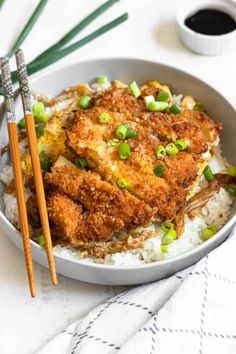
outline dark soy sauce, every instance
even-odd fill
[[[220,35],[228,33],[234,31],[236,27],[236,22],[231,16],[224,12],[219,10],[213,9],[203,9],[186,18],[185,25],[192,30],[199,33],[209,35]]]

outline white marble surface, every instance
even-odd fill
[[[29,296],[23,255],[0,230],[0,354],[34,354],[49,339],[73,321],[80,318],[96,305],[122,290],[122,288],[90,285],[59,276],[59,284],[57,288],[52,288],[47,270],[35,264],[37,291],[37,298],[32,300]],[[175,24],[175,12],[180,0],[124,0],[115,5],[84,32],[86,34],[125,11],[129,12],[130,18],[126,23],[67,57],[54,66],[59,66],[85,58],[123,56],[144,58],[167,63],[192,73],[209,83],[221,92],[236,106],[236,92],[235,88],[236,74],[236,49],[226,55],[218,57],[205,57],[196,55],[186,50],[178,40]],[[82,17],[103,1],[97,0],[50,0],[43,14],[23,46],[27,61],[43,50],[79,21]],[[0,55],[2,56],[9,48],[20,29],[38,1],[34,0],[7,0],[0,11]]]

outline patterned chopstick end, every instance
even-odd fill
[[[25,62],[23,51],[21,49],[17,49],[15,55],[17,66],[18,76],[20,85],[22,100],[25,114],[31,114],[32,112],[31,94],[30,93],[28,81],[28,77]]]
[[[0,59],[1,65],[1,69],[2,81],[4,92],[5,105],[6,117],[7,123],[16,121],[15,115],[14,102],[14,96],[13,92],[11,76],[9,64],[9,60],[6,58],[2,58]]]

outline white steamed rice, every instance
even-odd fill
[[[221,228],[229,220],[233,200],[223,187],[219,192],[215,194],[201,210],[200,214],[192,220],[185,216],[185,229],[180,238],[168,246],[168,253],[161,253],[161,238],[163,233],[159,227],[153,225],[146,229],[148,231],[156,231],[157,236],[145,241],[143,249],[138,249],[122,252],[107,255],[104,260],[104,264],[120,266],[137,265],[172,258],[190,250],[202,243],[201,236],[202,231],[209,225],[214,224]],[[4,192],[3,199],[5,207],[5,214],[11,223],[18,227],[18,214],[16,197],[14,193],[10,194]],[[62,247],[58,245],[54,247],[54,253],[65,257],[69,259],[80,259],[80,252],[70,247]],[[226,171],[224,161],[214,156],[209,163],[213,173],[223,173]],[[5,166],[0,174],[0,178],[7,186],[13,179],[12,166]],[[101,260],[87,258],[81,260],[84,262],[101,262]],[[206,185],[204,178],[199,182],[202,189]],[[31,193],[26,189],[26,201]]]

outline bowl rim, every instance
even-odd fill
[[[199,39],[212,41],[213,42],[226,39],[230,39],[230,37],[234,37],[236,34],[236,29],[228,33],[219,35],[210,35],[199,33],[191,29],[185,25],[185,19],[192,13],[193,9],[193,3],[192,1],[192,6],[190,0],[183,0],[178,7],[177,11],[176,12],[176,20],[178,24],[182,31],[186,32],[190,35]],[[207,2],[210,2],[217,8],[223,9],[219,6],[227,6],[227,3],[231,4],[232,7],[235,7],[235,14],[234,14],[230,11],[228,11],[232,16],[234,19],[236,16],[236,3],[232,0],[219,0],[222,1],[222,5],[221,5],[217,2],[214,0],[208,0],[204,5],[202,1],[200,2],[195,10],[195,12],[201,9],[205,9],[210,6]],[[183,16],[182,13],[184,6],[189,3],[189,5],[190,5],[187,13]]]
[[[85,262],[83,260],[72,258],[71,259],[62,255],[54,254],[54,259],[59,259],[76,264],[78,264],[83,267],[87,267],[97,269],[111,270],[118,271],[148,269],[170,265],[178,261],[190,258],[206,248],[210,248],[209,246],[214,244],[216,240],[220,240],[223,235],[230,232],[236,222],[236,214],[234,214],[228,221],[214,236],[214,237],[206,241],[190,250],[172,258],[146,263],[135,265],[118,265],[120,266],[103,264],[92,262]],[[42,73],[35,73],[29,80],[29,84],[33,83],[39,79],[42,79],[62,70],[75,70],[77,66],[89,63],[95,63],[99,61],[107,62],[120,60],[123,61],[139,62],[140,64],[159,65],[178,72],[181,74],[188,76],[203,85],[208,87],[231,107],[235,112],[235,109],[231,103],[218,91],[214,87],[195,76],[183,70],[168,64],[161,63],[156,61],[141,58],[121,57],[108,57],[104,58],[95,58],[86,60],[82,60],[51,68]],[[2,222],[6,224],[15,234],[15,236],[22,237],[20,232],[6,217],[4,213],[0,210],[0,227]],[[30,242],[31,247],[36,248],[39,252],[46,253],[45,249],[41,248],[36,242],[31,239]],[[15,89],[14,95],[19,95],[19,89]],[[0,106],[3,106],[3,102]]]

